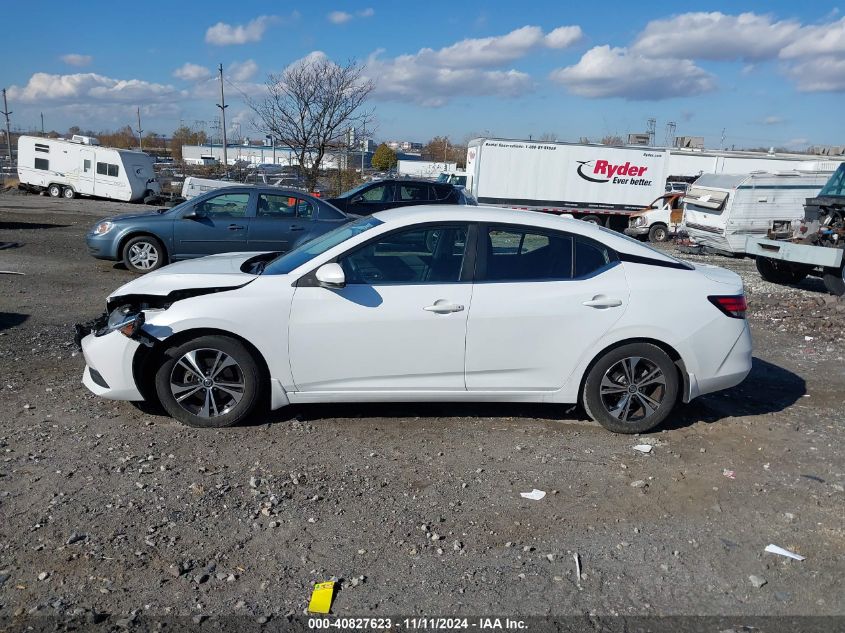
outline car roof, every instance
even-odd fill
[[[400,226],[425,222],[483,222],[487,223],[520,225],[564,231],[593,239],[602,243],[617,251],[667,261],[679,261],[674,258],[631,238],[588,222],[549,213],[510,209],[499,207],[481,205],[477,206],[451,205],[418,205],[390,209],[372,214],[376,218],[387,224],[394,224]]]

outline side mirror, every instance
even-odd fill
[[[201,218],[205,216],[204,210],[202,204],[195,205],[185,213],[183,214],[182,219],[197,219]]]
[[[358,204],[363,202],[363,196],[359,195],[355,195],[350,201],[351,204]]]
[[[332,289],[344,288],[346,284],[344,271],[338,263],[327,263],[317,269],[315,276],[321,287]]]

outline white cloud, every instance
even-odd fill
[[[374,9],[370,7],[369,7],[357,12],[358,16],[363,18],[372,17],[375,13]]]
[[[768,116],[763,118],[761,122],[765,125],[778,125],[785,122],[785,121],[781,116]]]
[[[211,71],[206,67],[188,62],[182,66],[173,71],[173,77],[187,81],[197,81],[206,79],[211,76]]]
[[[549,76],[552,80],[566,86],[569,91],[577,95],[589,98],[621,97],[630,100],[661,100],[681,96],[690,96],[712,91],[716,88],[715,78],[688,59],[654,59],[624,48],[613,48],[606,45],[595,47],[585,53],[577,64],[553,71]]]
[[[845,55],[845,17],[838,21],[828,24],[816,26],[809,26],[802,28],[797,38],[780,51],[780,58],[785,59],[791,59],[816,55]]]
[[[632,52],[652,58],[667,57],[689,59],[724,60],[742,59],[747,60],[762,60],[776,57],[782,48],[792,41],[801,28],[800,24],[795,20],[774,21],[770,16],[747,13],[728,15],[718,12],[692,12],[649,22],[631,47]]]
[[[95,73],[83,73],[64,75],[57,75],[45,73],[34,73],[24,87],[12,86],[8,89],[11,98],[24,103],[47,102],[96,101],[104,103],[134,103],[162,101],[185,95],[171,86],[134,79],[125,80],[106,77]]]
[[[467,68],[460,69],[440,68],[420,62],[418,57],[408,55],[386,60],[380,59],[378,51],[367,59],[366,74],[376,82],[374,96],[384,99],[410,102],[429,107],[442,106],[454,97],[464,95],[492,95],[512,97],[534,90],[534,83],[529,75],[515,70],[495,71]]]
[[[809,58],[786,67],[786,73],[795,81],[797,89],[802,92],[845,92],[845,57],[825,56]]]
[[[334,24],[338,25],[347,23],[353,19],[352,14],[342,11],[332,11],[327,15],[327,19]]]
[[[268,26],[278,20],[277,16],[265,16],[258,17],[243,25],[231,25],[220,21],[207,29],[205,39],[207,43],[219,46],[238,45],[261,41]]]
[[[237,82],[244,82],[249,81],[254,77],[258,70],[258,65],[253,59],[249,59],[243,62],[233,62],[228,66],[227,75],[230,80]]]
[[[94,58],[90,55],[71,53],[60,56],[60,59],[65,63],[72,66],[82,67],[91,64]]]
[[[583,32],[579,26],[564,26],[556,28],[545,36],[545,43],[547,47],[555,49],[560,49],[569,47],[579,42],[583,37]]]

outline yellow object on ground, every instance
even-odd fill
[[[329,614],[333,596],[334,581],[315,584],[308,607],[309,612]]]

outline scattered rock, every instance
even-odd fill
[[[757,588],[760,588],[767,584],[767,580],[759,576],[755,575],[750,575],[748,578],[752,585]]]

